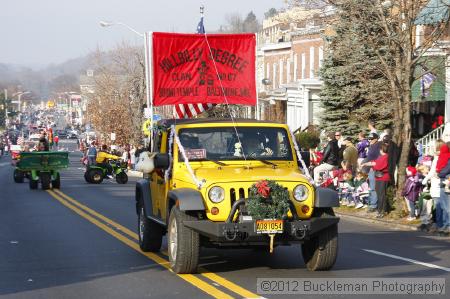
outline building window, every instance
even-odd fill
[[[321,68],[323,63],[323,46],[320,46],[319,49],[319,68]]]
[[[297,77],[298,65],[298,58],[297,54],[294,54],[294,69],[293,80],[296,81],[297,81]]]
[[[315,61],[315,57],[314,53],[315,51],[314,47],[310,47],[310,73],[309,78],[314,78],[315,74],[314,75],[315,71],[314,65]]]
[[[291,81],[291,61],[289,60],[287,60],[286,65],[286,71],[287,77],[286,75],[287,80],[286,78],[286,83],[290,83]]]
[[[272,76],[273,89],[277,88],[276,87],[276,72],[277,66],[275,62],[273,65],[273,78]]]
[[[283,61],[284,60],[280,59],[279,64],[280,68],[279,69],[279,86],[280,84],[280,87],[283,82]]]
[[[305,53],[302,53],[301,56],[301,79],[305,79],[306,69],[306,58]]]

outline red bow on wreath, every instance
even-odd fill
[[[256,187],[258,192],[263,198],[267,198],[269,195],[270,191],[270,187],[268,185],[268,181],[267,183],[266,179],[255,184]]]

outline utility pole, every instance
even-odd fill
[[[5,109],[5,127],[6,127],[8,115],[7,102],[7,89],[4,89],[4,93]]]

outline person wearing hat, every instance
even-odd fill
[[[355,174],[357,169],[358,163],[358,152],[356,148],[353,143],[353,141],[351,137],[346,137],[343,141],[343,145],[345,145],[345,148],[343,152],[343,160],[341,164],[342,168],[346,170],[350,170],[353,174]]]
[[[328,142],[325,148],[323,153],[323,157],[320,165],[314,168],[314,181],[319,185],[320,178],[320,174],[325,171],[330,171],[339,165],[338,162],[339,151],[338,142],[335,136],[334,132],[330,132],[327,136]]]
[[[375,191],[375,173],[369,162],[374,161],[379,158],[381,145],[382,143],[378,141],[379,137],[377,133],[372,132],[368,135],[367,139],[369,140],[369,145],[368,149],[367,156],[363,161],[361,165],[363,172],[368,174],[370,191],[368,201],[369,199],[369,203],[368,212],[375,212],[377,209],[377,201],[378,203],[377,194]]]

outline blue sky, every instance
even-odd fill
[[[202,3],[205,7],[205,27],[207,31],[217,30],[220,24],[225,24],[226,14],[240,13],[244,18],[251,9],[261,20],[265,11],[272,7],[281,8],[285,5],[283,0],[229,0],[225,1],[211,0],[196,1],[192,0],[157,0],[17,0],[1,0],[0,17],[0,63],[10,63],[38,67],[60,62],[83,55],[99,47],[103,49],[110,49],[117,43],[125,40],[137,44],[141,42],[139,37],[119,26],[103,28],[97,23],[101,20],[119,21],[126,23],[140,32],[147,31],[193,32],[196,28],[199,18],[199,8]]]

